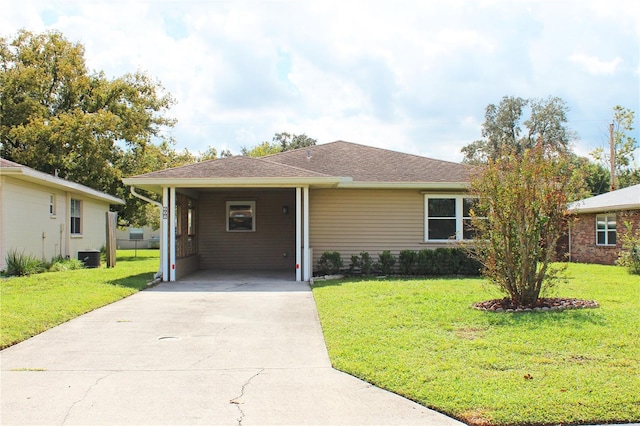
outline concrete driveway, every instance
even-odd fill
[[[176,283],[164,283],[82,316],[1,352],[0,424],[5,425],[90,425],[113,424],[123,425],[196,424],[251,425],[278,424],[386,424],[457,425],[461,423],[331,368],[311,291],[307,284],[266,277],[234,276],[212,278],[197,275]]]

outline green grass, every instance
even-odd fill
[[[640,277],[629,275],[622,267],[570,264],[568,270],[571,280],[548,296],[596,299],[601,308],[558,312],[506,313],[483,312],[470,308],[473,302],[501,297],[481,279],[346,280],[315,284],[313,291],[332,363],[338,369],[471,424],[520,425],[626,422],[640,421]]]
[[[0,349],[10,346],[85,313],[128,296],[144,288],[158,269],[159,255],[158,250],[137,250],[137,258],[132,250],[119,250],[115,268],[101,268],[51,272],[22,277],[0,278]]]

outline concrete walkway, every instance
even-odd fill
[[[306,424],[384,424],[457,425],[461,423],[331,368],[312,295],[307,284],[259,277],[218,277],[214,280],[194,276],[177,283],[164,283],[118,302],[87,314],[1,352],[0,424],[5,425],[102,425],[221,424],[225,425]]]

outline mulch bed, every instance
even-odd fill
[[[476,309],[487,311],[500,312],[509,312],[554,311],[560,311],[570,309],[598,308],[600,306],[596,301],[571,298],[540,298],[534,306],[530,307],[514,306],[509,298],[497,299],[474,303],[472,306]]]

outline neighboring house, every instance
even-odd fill
[[[125,184],[164,195],[161,232],[163,280],[172,281],[196,269],[259,270],[289,270],[296,273],[296,280],[309,280],[314,265],[324,251],[339,251],[348,266],[351,255],[366,251],[374,258],[385,249],[397,255],[402,250],[442,247],[470,237],[464,230],[469,221],[469,204],[465,194],[469,180],[469,166],[345,142],[338,141],[258,158],[238,156],[213,160],[136,176],[122,180]]]
[[[131,227],[123,228],[118,228],[116,231],[116,244],[118,249],[136,249],[134,248],[145,249],[149,248],[154,249],[159,248],[160,229],[154,229],[148,225],[142,228]]]
[[[632,224],[632,232],[640,231],[640,184],[581,200],[573,204],[568,208],[578,216],[571,226],[569,232],[569,260],[575,262],[606,264],[611,265],[615,263],[621,248],[620,236],[626,231],[626,222]]]
[[[106,244],[106,213],[112,204],[124,204],[123,200],[78,184],[47,174],[8,160],[0,159],[0,270],[4,269],[7,253],[13,249],[48,261],[57,256],[76,258],[78,251],[99,249]]]

